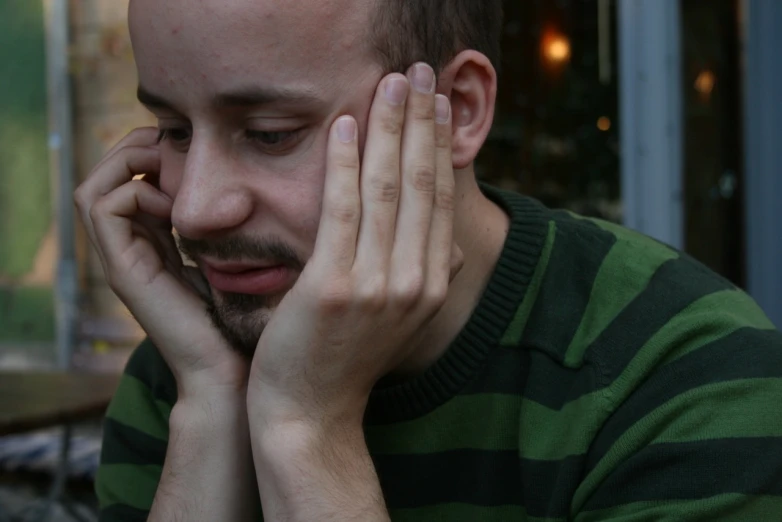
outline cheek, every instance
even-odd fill
[[[287,191],[285,198],[278,202],[278,213],[282,215],[288,227],[294,229],[296,236],[304,238],[307,243],[313,243],[316,236],[320,218],[322,192],[311,185],[293,188]]]
[[[295,175],[287,179],[284,177],[273,180],[267,179],[264,187],[258,187],[259,192],[263,193],[262,197],[270,207],[266,209],[277,215],[296,236],[304,238],[307,243],[314,243],[320,219],[325,171],[325,163],[313,162],[306,165],[300,164]]]
[[[277,235],[295,246],[304,258],[308,257],[314,243],[320,219],[322,197],[325,174],[326,146],[326,133],[319,132],[306,147],[289,156],[277,157],[265,157],[249,153],[236,168],[233,182],[250,193],[253,204],[253,226],[267,234]]]

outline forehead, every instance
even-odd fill
[[[141,82],[157,89],[167,89],[185,82],[191,90],[198,86],[218,88],[220,83],[255,81],[260,79],[269,84],[294,83],[310,88],[327,84],[342,76],[355,73],[356,65],[372,63],[368,42],[370,18],[374,0],[165,0],[131,0],[129,12],[130,29]]]

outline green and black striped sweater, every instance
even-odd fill
[[[443,358],[423,375],[411,381],[373,392],[366,415],[366,436],[393,521],[626,521],[691,520],[782,521],[782,336],[748,295],[685,255],[641,235],[612,224],[547,209],[525,197],[484,187],[485,192],[506,210],[512,221],[502,256],[474,314]],[[169,414],[177,396],[174,379],[154,346],[146,342],[133,354],[107,416],[101,464],[96,481],[102,520],[145,520],[157,487],[166,452]]]

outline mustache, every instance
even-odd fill
[[[305,263],[291,246],[275,236],[259,239],[243,236],[233,236],[212,240],[190,239],[180,235],[177,241],[180,251],[188,257],[194,260],[203,255],[225,261],[230,261],[239,259],[254,261],[267,261],[272,260],[281,264],[297,270],[302,270]]]

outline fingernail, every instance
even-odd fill
[[[340,141],[344,143],[350,143],[355,140],[357,132],[356,122],[352,117],[346,116],[339,119],[337,123],[337,134]]]
[[[430,93],[434,91],[435,77],[433,69],[428,64],[420,63],[414,66],[412,77],[413,86],[420,92],[425,93]]]
[[[401,105],[406,99],[408,92],[408,83],[406,79],[395,77],[397,78],[392,78],[386,83],[385,92],[386,97],[389,102],[394,105]]]
[[[444,124],[448,122],[450,118],[451,111],[451,107],[449,99],[443,95],[437,95],[435,99],[435,108],[436,122],[439,124]]]

